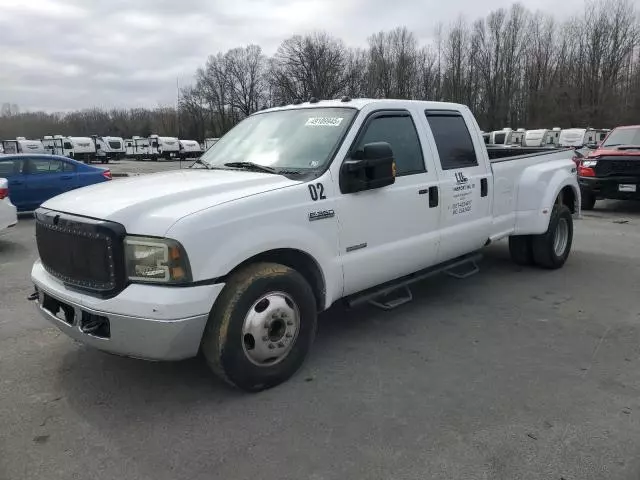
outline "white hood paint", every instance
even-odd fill
[[[170,227],[179,219],[199,211],[256,194],[295,185],[301,183],[282,176],[256,172],[223,170],[189,169],[191,170],[174,171],[110,181],[68,192],[53,198],[44,203],[43,207],[57,211],[99,219],[113,221],[124,225],[128,233],[155,236],[164,236]]]

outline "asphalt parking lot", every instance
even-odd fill
[[[33,220],[24,217],[15,229],[0,239],[0,480],[45,479],[303,479],[326,480],[367,479],[636,479],[640,478],[640,204],[607,201],[575,223],[574,249],[564,269],[552,272],[517,267],[509,261],[505,242],[488,247],[479,274],[463,281],[440,275],[414,287],[415,301],[389,313],[369,307],[349,311],[337,306],[322,315],[315,349],[305,366],[291,381],[277,388],[256,395],[242,394],[213,379],[198,359],[177,363],[151,363],[107,355],[78,345],[41,320],[26,298],[31,292],[29,269],[36,256]]]

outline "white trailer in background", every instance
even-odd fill
[[[141,160],[149,157],[149,139],[138,136],[134,136],[130,139],[125,140],[125,153],[127,157],[133,158],[137,160]]]
[[[605,138],[609,131],[605,129],[581,128],[571,128],[562,130],[559,137],[559,145],[562,146],[580,147],[588,145],[593,145],[601,141]]]
[[[204,143],[204,151],[206,151],[214,145],[216,144],[219,139],[220,138],[205,138]]]
[[[67,153],[66,155],[73,159],[85,162],[86,163],[91,163],[96,157],[96,144],[93,138],[89,137],[70,137],[72,136],[63,138],[63,147]]]
[[[16,137],[16,140],[2,140],[2,149],[5,154],[9,155],[17,153],[47,153],[44,146],[40,140],[28,140],[24,137]]]
[[[199,158],[203,152],[200,145],[198,141],[192,140],[179,140],[179,156],[181,159],[192,158]]]
[[[180,150],[179,139],[175,137],[164,137],[156,135],[151,135],[149,138],[149,153],[150,158],[155,161],[162,157],[162,158],[169,159],[173,156],[178,156]]]
[[[42,142],[48,154],[66,156],[70,156],[70,152],[73,150],[73,146],[68,139],[62,135],[43,136]]]
[[[126,152],[124,139],[120,137],[102,136],[96,136],[94,138],[96,145],[96,158],[102,163],[107,163],[111,160],[117,160],[125,157]]]
[[[503,128],[502,130],[492,131],[489,135],[489,144],[500,145],[522,145],[525,133],[524,129],[519,129],[517,132],[510,128]]]
[[[545,146],[550,147],[558,145],[561,129],[557,127],[550,129],[541,129],[527,130],[525,134],[523,145],[529,147],[543,147]]]

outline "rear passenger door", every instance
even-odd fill
[[[492,223],[491,210],[491,197],[489,193],[491,170],[486,158],[475,153],[484,147],[479,138],[472,137],[470,133],[475,126],[470,120],[468,125],[462,112],[450,110],[425,111],[425,115],[436,150],[436,164],[440,186],[441,208],[440,213],[441,243],[439,251],[439,262],[443,262],[474,251],[484,246],[489,237]]]
[[[44,157],[32,157],[27,160],[27,186],[29,202],[32,208],[35,208],[45,201],[51,198],[74,188],[77,176],[74,172],[65,172],[65,166],[66,162],[53,158],[49,159]]]

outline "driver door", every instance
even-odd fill
[[[419,134],[411,112],[404,110],[373,111],[367,118],[349,151],[354,152],[366,144],[376,142],[387,142],[391,146],[396,164],[396,182],[385,187],[348,194],[341,193],[337,195],[337,213],[340,231],[340,248],[344,277],[344,295],[348,295],[414,272],[434,264],[437,260],[439,241],[439,227],[440,211],[437,192],[438,180],[436,172],[427,170],[423,151],[420,140],[423,133]]]

